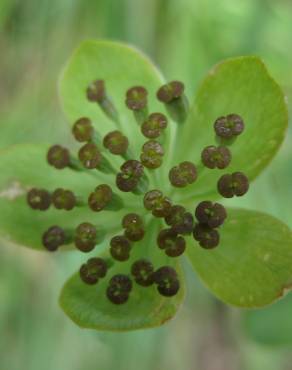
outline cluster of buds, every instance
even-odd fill
[[[149,113],[147,90],[141,86],[134,86],[126,92],[125,103],[128,108],[133,111],[134,117],[140,127],[142,135],[147,138],[141,149],[140,159],[132,157],[129,139],[119,130],[109,132],[103,137],[96,131],[90,119],[83,116],[75,122],[72,131],[74,138],[83,145],[75,157],[68,149],[56,144],[48,150],[47,159],[49,164],[59,170],[69,168],[73,171],[99,171],[115,177],[116,190],[107,184],[97,184],[90,194],[78,195],[67,189],[30,189],[27,195],[27,201],[32,210],[47,211],[52,205],[55,209],[69,211],[76,207],[87,207],[94,212],[126,210],[126,203],[123,199],[123,193],[131,192],[140,198],[141,206],[141,213],[125,213],[121,221],[120,232],[108,239],[106,231],[88,222],[84,222],[71,229],[65,229],[58,225],[54,225],[44,232],[41,239],[44,247],[51,252],[65,245],[72,244],[83,253],[91,252],[97,245],[104,241],[109,243],[108,258],[90,258],[80,267],[80,279],[87,285],[97,285],[100,279],[109,278],[105,294],[113,304],[123,304],[128,300],[135,284],[146,288],[154,285],[161,296],[170,297],[176,295],[180,288],[179,276],[171,265],[154,266],[154,261],[144,258],[132,261],[129,274],[116,274],[108,277],[113,265],[131,260],[132,249],[142,241],[147,231],[145,212],[149,212],[155,218],[159,218],[166,227],[159,230],[156,240],[157,247],[170,258],[178,258],[186,251],[186,237],[193,237],[201,248],[210,249],[217,247],[220,241],[219,228],[223,225],[228,213],[221,204],[207,200],[200,202],[191,212],[181,205],[173,203],[170,197],[159,189],[149,189],[149,176],[162,164],[165,151],[163,136],[168,124],[168,118],[160,112]],[[209,145],[201,151],[201,164],[208,169],[226,169],[232,161],[231,145],[244,129],[244,122],[238,114],[230,114],[225,117],[219,117],[214,124],[216,145]],[[183,124],[188,116],[189,105],[184,90],[184,84],[178,81],[173,81],[160,88],[157,92],[157,99],[164,104],[169,115],[179,125]],[[220,195],[226,198],[245,195],[249,186],[248,178],[242,172],[224,173],[217,182],[217,189]],[[119,124],[119,115],[105,88],[104,80],[96,80],[89,85],[86,91],[88,101],[96,103],[109,118]],[[178,164],[169,170],[169,182],[175,188],[184,188],[194,183],[199,175],[198,164],[187,161]],[[103,151],[108,151],[111,155],[120,156],[123,162],[118,172],[106,158]]]

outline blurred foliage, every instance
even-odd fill
[[[285,299],[281,300],[270,306],[264,309],[250,312],[244,316],[243,323],[243,329],[255,340],[261,343],[269,345],[284,346],[291,345],[292,341],[292,322],[291,318],[292,300],[292,296],[291,294]]]
[[[292,50],[291,46],[292,24],[292,2],[288,0],[180,0],[97,0],[93,1],[71,0],[0,0],[0,107],[1,121],[0,148],[22,142],[35,142],[46,141],[47,135],[61,141],[67,132],[56,89],[56,79],[67,57],[80,41],[87,38],[111,38],[134,44],[152,57],[169,79],[182,79],[186,83],[189,94],[193,93],[205,73],[214,63],[234,55],[255,54],[263,58],[269,69],[284,89],[288,97],[292,97]],[[270,308],[249,313],[224,307],[223,313],[199,282],[189,278],[189,298],[175,320],[159,329],[123,334],[97,333],[81,330],[70,322],[58,307],[56,301],[61,285],[79,263],[74,255],[50,256],[17,248],[3,244],[0,265],[0,368],[12,370],[26,369],[31,370],[131,369],[206,370],[232,369],[253,370],[291,370],[291,355],[287,346],[291,345],[291,297]],[[292,133],[291,126],[287,138],[274,162],[254,184],[246,200],[234,201],[238,205],[262,210],[275,215],[292,226],[291,211],[292,185]],[[271,347],[276,342],[286,347]],[[214,356],[216,363],[210,362]],[[264,348],[263,343],[271,345]]]

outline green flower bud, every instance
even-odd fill
[[[161,145],[157,141],[151,140],[144,144],[142,148],[142,152],[140,156],[141,161],[144,166],[150,169],[155,169],[161,166],[162,162],[162,158],[164,154],[164,151]]]
[[[43,211],[48,210],[51,204],[51,196],[49,192],[43,189],[32,188],[27,194],[27,202],[30,207],[35,210],[39,210]]]
[[[146,259],[142,259],[135,261],[132,265],[131,269],[131,273],[133,276],[136,283],[144,287],[147,287],[153,284],[153,277],[154,269],[152,263]]]
[[[211,228],[216,228],[222,225],[224,222],[227,216],[226,210],[221,204],[217,203],[213,203],[210,201],[202,201],[197,207],[195,213],[195,215],[200,224],[204,224],[210,227]]]
[[[172,205],[170,212],[165,218],[166,223],[170,226],[172,230],[178,234],[189,234],[192,232],[194,224],[194,220],[192,215],[189,211],[188,213],[185,208],[181,206],[177,205],[173,206]]]
[[[157,239],[157,243],[160,249],[163,249],[168,256],[171,257],[177,257],[183,254],[185,250],[186,246],[185,239],[181,236],[180,236],[172,229],[164,229],[159,232]]]
[[[97,283],[99,279],[105,277],[108,269],[106,261],[101,258],[90,258],[86,263],[82,265],[79,272],[81,280],[85,283],[89,285],[93,285]]]
[[[111,255],[115,260],[120,261],[125,261],[129,259],[130,255],[131,245],[129,241],[125,236],[119,235],[120,236],[115,236],[111,239],[110,244],[110,251]]]
[[[186,186],[195,182],[197,178],[197,170],[196,168],[191,162],[185,161],[174,167],[169,171],[169,179],[172,185],[179,188],[186,187]]]
[[[225,147],[221,146],[218,147],[214,146],[208,146],[202,151],[201,158],[203,164],[207,167],[211,169],[217,168],[219,169],[223,169],[227,167],[230,164],[231,160],[231,153],[229,149]]]
[[[195,225],[193,232],[193,236],[196,241],[198,241],[200,246],[206,249],[212,249],[218,246],[219,244],[220,238],[219,234],[217,230],[209,227],[208,225],[199,223]]]
[[[144,232],[144,227],[142,219],[138,214],[132,213],[128,213],[130,214],[125,215],[122,220],[122,225],[125,230],[125,235],[129,240],[134,241],[139,241],[143,239],[145,231]]]
[[[170,199],[164,196],[162,192],[158,190],[151,190],[145,194],[143,202],[144,202],[144,206],[147,210],[151,210],[153,215],[157,217],[165,217],[169,215],[171,211],[172,204]]]
[[[76,121],[72,129],[72,132],[75,138],[78,142],[86,142],[91,141],[94,135],[94,129],[93,127],[90,119],[85,117],[82,117]]]
[[[226,174],[220,177],[218,181],[217,186],[218,191],[223,197],[227,198],[231,198],[234,196],[243,196],[248,191],[249,187],[249,182],[248,178],[242,173],[240,172],[236,172],[231,174]]]
[[[69,166],[70,164],[70,155],[69,150],[59,145],[55,145],[51,147],[50,148],[47,154],[47,160],[49,164],[57,169],[62,169]]]
[[[151,139],[158,138],[161,134],[163,130],[167,127],[167,120],[166,116],[160,113],[152,113],[142,125],[141,130],[144,136]]]
[[[125,155],[127,151],[129,144],[127,137],[122,134],[121,132],[116,130],[109,133],[104,137],[103,143],[104,147],[108,149],[112,154],[117,155]]]
[[[109,282],[109,285],[106,292],[108,298],[112,303],[117,304],[122,304],[126,303],[129,297],[129,293],[131,292],[132,288],[132,283],[131,279],[127,276],[122,274],[118,274],[113,276]]]
[[[225,117],[220,117],[215,121],[214,126],[215,131],[217,136],[224,139],[231,139],[231,138],[239,135],[243,132],[244,128],[244,122],[242,118],[239,115],[235,114],[230,114]]]
[[[88,252],[92,251],[95,247],[97,243],[97,231],[95,226],[90,223],[86,222],[84,222],[79,225],[76,229],[75,234],[75,245],[80,251],[84,252]]]
[[[160,294],[167,297],[171,297],[177,294],[178,290],[179,292],[180,285],[176,271],[171,267],[169,266],[163,266],[156,270],[154,274],[154,281],[157,285],[157,289]]]

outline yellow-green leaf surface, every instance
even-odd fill
[[[286,225],[271,216],[258,212],[240,209],[228,209],[228,217],[225,224],[220,229],[221,242],[219,246],[213,250],[202,249],[198,244],[189,245],[187,252],[189,258],[195,270],[206,285],[214,294],[227,303],[241,307],[258,307],[266,305],[281,297],[285,292],[291,288],[292,280],[292,232]]]
[[[95,224],[110,225],[110,229],[120,226],[119,217],[120,213],[106,212],[98,215],[87,207],[78,207],[70,211],[57,210],[52,207],[47,211],[39,211],[30,209],[26,201],[26,194],[29,189],[33,187],[43,188],[52,191],[59,187],[72,190],[77,195],[82,197],[86,201],[89,193],[101,182],[108,182],[108,176],[101,174],[97,177],[81,172],[77,172],[69,169],[57,170],[47,164],[46,159],[47,147],[39,145],[17,145],[1,151],[0,170],[1,175],[0,180],[0,236],[5,238],[17,244],[37,249],[43,249],[41,242],[41,235],[47,228],[53,225],[58,225],[62,227],[71,229],[76,227],[80,222],[91,222]]]
[[[215,136],[213,126],[214,122],[218,117],[233,113],[241,115],[245,123],[245,130],[230,148],[232,153],[232,161],[226,172],[242,171],[252,180],[261,172],[275,154],[283,140],[288,122],[287,109],[284,96],[279,86],[271,77],[262,61],[258,58],[253,56],[230,59],[216,65],[202,82],[192,106],[189,118],[184,127],[182,133],[178,138],[179,145],[175,160],[189,160],[199,163],[202,149],[207,146],[215,144]],[[181,192],[181,198],[203,197],[214,194],[216,190],[216,182],[222,171],[203,169],[200,174],[196,183]]]
[[[181,271],[180,265],[177,259],[167,257],[156,245],[156,238],[157,228],[152,224],[142,242],[135,243],[131,252],[131,259],[126,262],[116,262],[105,278],[100,280],[97,285],[89,286],[83,283],[80,278],[78,273],[72,276],[64,286],[60,298],[60,305],[68,316],[81,327],[103,330],[119,331],[130,330],[153,327],[161,325],[173,317],[176,313],[184,298],[184,278]],[[133,283],[133,289],[127,302],[122,305],[116,305],[110,302],[106,296],[106,290],[109,280],[114,274],[121,273],[129,275],[132,262],[140,258],[149,258],[153,263],[155,268],[165,265],[174,266],[179,275],[180,287],[178,294],[173,297],[162,297],[157,291],[156,286],[153,286],[145,288]],[[156,224],[160,224],[160,221],[155,221]]]

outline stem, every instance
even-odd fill
[[[147,106],[146,108],[139,110],[137,110],[133,111],[135,119],[139,126],[141,126],[147,119],[148,115],[148,111]]]
[[[242,369],[241,360],[239,354],[239,347],[235,341],[230,328],[229,309],[226,305],[214,299],[214,309],[213,318],[209,327],[205,330],[196,355],[196,368],[207,370],[237,370]]]

